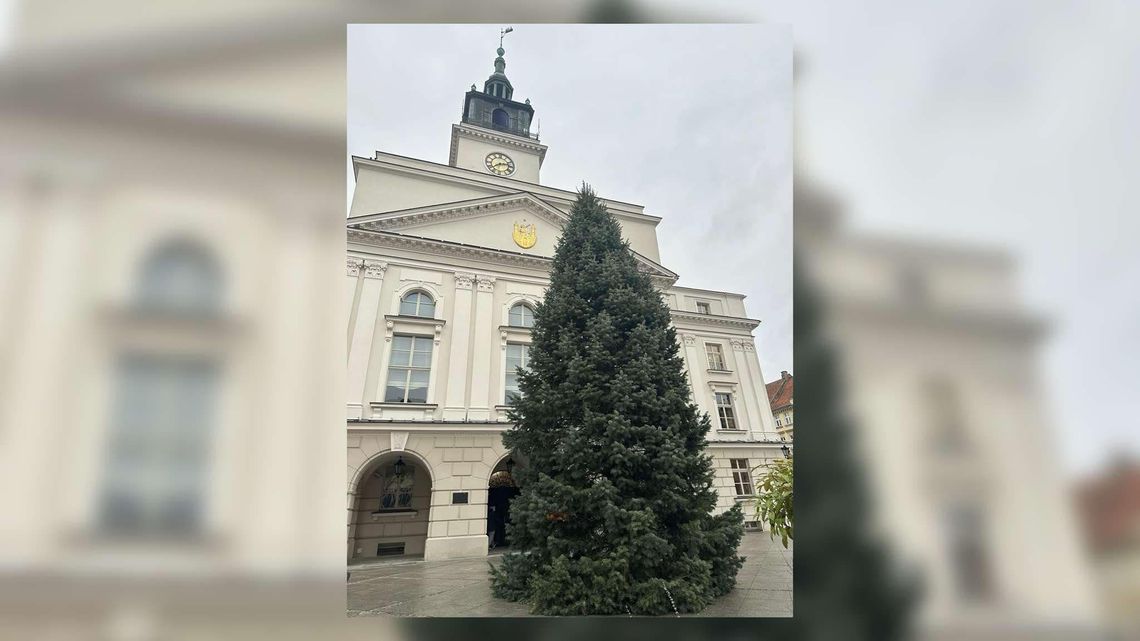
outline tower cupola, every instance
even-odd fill
[[[534,110],[528,100],[521,103],[513,100],[514,87],[505,74],[505,50],[502,45],[503,37],[514,29],[508,27],[500,32],[500,46],[496,49],[497,56],[494,60],[494,72],[486,79],[481,92],[474,87],[466,94],[462,119],[463,123],[492,129],[502,132],[528,138],[537,139],[529,132]]]

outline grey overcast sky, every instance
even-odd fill
[[[542,170],[542,184],[571,190],[586,180],[604,197],[645,205],[645,212],[663,218],[657,232],[663,264],[681,275],[679,285],[743,293],[749,316],[763,321],[755,333],[762,368],[767,381],[792,368],[791,31],[781,26],[594,25],[517,25],[504,41],[507,74],[515,88],[515,100],[530,99],[548,151]],[[446,164],[451,124],[460,118],[464,93],[492,73],[499,32],[495,26],[355,25],[348,29],[348,144],[351,155],[371,156],[376,149]]]

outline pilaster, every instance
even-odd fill
[[[493,373],[489,370],[492,363],[492,352],[495,342],[491,339],[494,316],[493,303],[495,278],[480,275],[476,279],[474,334],[479,339],[475,342],[472,361],[470,405],[467,416],[471,420],[490,420],[492,401],[490,397],[490,383]]]
[[[471,315],[475,274],[463,272],[454,273],[455,293],[454,307],[450,343],[451,348],[443,414],[444,420],[462,420],[466,418],[466,397],[468,386],[468,372],[470,361],[471,331]]]
[[[738,405],[738,411],[743,410],[745,414],[743,423],[750,434],[763,433],[765,429],[763,422],[759,395],[764,394],[763,402],[767,402],[766,389],[762,381],[757,382],[748,361],[748,355],[744,350],[742,339],[730,339],[732,366],[736,370],[740,383]]]
[[[365,379],[367,367],[372,351],[376,326],[379,315],[380,294],[387,263],[381,261],[365,260],[355,270],[364,278],[359,288],[358,304],[355,311],[356,320],[349,344],[346,386],[348,393],[348,419],[357,419],[362,417],[365,400]],[[350,261],[349,274],[354,270]]]
[[[752,377],[755,389],[763,392],[758,417],[758,424],[755,429],[760,432],[760,436],[764,438],[777,438],[774,420],[767,398],[765,383],[760,367],[753,340],[742,340],[742,348],[743,352],[742,357],[746,365],[746,369]]]

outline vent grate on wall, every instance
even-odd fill
[[[404,554],[405,546],[405,542],[399,542],[397,543],[382,543],[378,544],[377,549],[376,556],[399,556]]]

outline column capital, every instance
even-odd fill
[[[454,275],[456,289],[463,290],[469,290],[472,288],[472,284],[476,277],[474,273],[462,272],[455,272]]]
[[[347,276],[358,276],[360,273],[364,263],[365,262],[361,259],[349,257],[347,260]]]
[[[363,265],[365,278],[382,279],[388,266],[388,262],[373,260],[365,260]]]
[[[494,284],[496,280],[494,277],[479,275],[476,279],[478,291],[485,292],[492,292],[494,288]]]

